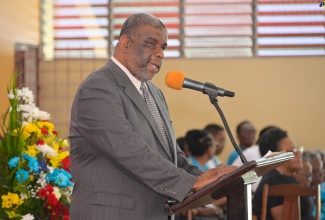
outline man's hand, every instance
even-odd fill
[[[206,171],[198,177],[197,181],[196,182],[192,188],[192,191],[197,191],[202,188],[218,179],[220,177],[236,169],[238,167],[234,166],[227,166],[221,165],[219,166]]]

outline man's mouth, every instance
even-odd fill
[[[155,70],[157,70],[154,72],[158,72],[160,67],[160,65],[159,64],[149,63],[150,66]]]

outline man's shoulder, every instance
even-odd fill
[[[114,77],[114,72],[118,66],[111,61],[110,60],[107,64],[90,73],[83,81],[80,85],[80,87],[85,87],[83,86],[91,85],[95,84],[99,86],[102,85],[107,88],[107,84],[111,82],[112,83],[116,81],[115,79],[114,81],[115,75]]]
[[[153,82],[149,81],[146,82],[146,83],[148,87],[152,90],[152,89],[160,91],[160,90]]]
[[[244,155],[249,161],[261,158],[261,156],[258,145],[254,145],[244,150],[243,153]]]

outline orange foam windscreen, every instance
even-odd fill
[[[169,71],[166,76],[165,79],[165,84],[169,87],[173,89],[180,90],[182,89],[183,84],[185,77],[185,73],[178,71]]]

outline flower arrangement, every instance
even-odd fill
[[[70,162],[69,151],[66,150],[68,143],[66,139],[58,139],[58,134],[53,124],[49,122],[50,116],[48,113],[40,110],[35,105],[33,93],[27,87],[20,89],[16,88],[16,80],[18,74],[14,74],[8,87],[8,95],[10,106],[2,118],[2,122],[1,127],[3,136],[0,140],[0,196],[1,200],[0,219],[44,220],[69,219],[69,206],[72,188],[71,176],[69,168]]]

